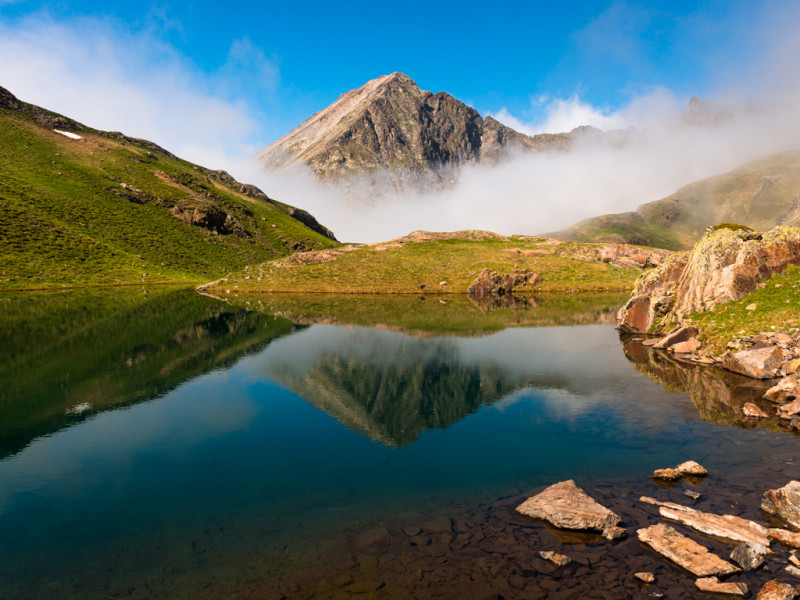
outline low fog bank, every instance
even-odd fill
[[[235,161],[227,167],[238,178],[258,185],[273,198],[306,209],[344,241],[371,243],[401,236],[417,229],[437,230],[486,229],[505,234],[535,234],[563,229],[581,220],[607,213],[632,211],[644,203],[666,197],[685,185],[732,169],[779,151],[800,148],[800,127],[794,109],[760,107],[756,110],[742,108],[729,122],[721,125],[687,124],[678,114],[642,129],[630,128],[624,132],[625,143],[619,144],[620,132],[608,138],[590,136],[578,142],[572,151],[563,153],[518,153],[497,166],[477,165],[463,168],[456,184],[442,191],[397,193],[388,182],[377,194],[358,196],[318,182],[310,172],[298,168],[288,173],[267,172],[254,160]],[[377,185],[372,180],[363,189]]]

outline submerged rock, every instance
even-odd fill
[[[638,572],[633,576],[640,581],[647,584],[651,584],[655,582],[655,575],[650,572]]]
[[[764,584],[758,594],[756,600],[794,600],[800,593],[794,587],[789,584],[779,582],[775,580],[771,580]]]
[[[768,415],[755,404],[748,402],[743,405],[742,411],[745,417],[752,418],[768,418]]]
[[[565,555],[557,553],[554,551],[539,551],[538,554],[541,558],[545,559],[559,567],[565,566],[571,563],[573,561]]]
[[[731,574],[740,571],[739,567],[727,562],[709,551],[708,549],[687,537],[680,534],[673,528],[665,524],[657,524],[637,531],[638,538],[643,543],[647,545],[657,553],[699,577]]]
[[[745,583],[737,582],[728,582],[722,583],[715,577],[709,577],[707,578],[701,578],[696,581],[696,585],[699,590],[706,592],[740,596],[746,596],[748,593],[748,588]]]
[[[795,480],[790,482],[782,488],[772,490],[768,490],[763,494],[761,506],[762,510],[777,517],[785,522],[791,527],[796,529],[800,529],[800,481]]]
[[[660,502],[650,497],[642,497],[639,501],[659,507],[659,513],[663,518],[681,523],[699,532],[730,543],[737,544],[743,542],[751,547],[760,554],[765,554],[769,552],[770,541],[767,528],[759,524],[737,516],[729,515],[718,515],[701,511],[671,502]]]
[[[588,530],[604,532],[617,526],[621,523],[621,519],[618,515],[601,505],[589,496],[570,479],[550,486],[540,493],[529,498],[516,508],[516,512],[531,518],[544,520],[559,528],[577,530]]]
[[[618,540],[623,539],[627,536],[627,532],[624,528],[618,527],[610,527],[603,531],[602,535],[606,540],[610,541],[614,541]]]

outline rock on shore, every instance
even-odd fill
[[[791,481],[782,488],[766,491],[762,498],[761,508],[766,512],[775,516],[785,522],[791,527],[796,530],[800,530],[800,481]]]

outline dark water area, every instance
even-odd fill
[[[582,308],[578,326],[558,317],[559,326],[498,328],[498,315],[465,306],[452,322],[469,323],[469,337],[453,334],[444,322],[433,332],[349,324],[321,324],[271,307],[269,312],[180,290],[0,297],[0,382],[0,598],[499,598],[643,598],[656,591],[670,598],[695,598],[694,579],[639,545],[634,530],[658,522],[656,511],[637,501],[642,494],[759,520],[761,493],[797,477],[798,438],[772,419],[756,424],[741,417],[741,404],[758,399],[767,385],[709,369],[683,365],[619,336],[601,309],[593,325]],[[514,514],[516,503],[547,485],[570,478],[623,517],[629,537],[621,543],[557,531]],[[648,477],[653,470],[691,459],[702,463],[712,474],[694,488],[703,495],[695,504],[682,494],[689,482],[663,488]],[[771,570],[740,577],[756,590],[786,562],[785,552],[767,560]],[[535,554],[551,548],[573,557],[573,564],[556,570]],[[645,588],[631,577],[638,570],[656,571],[657,584]],[[732,548],[707,539],[704,543],[726,558]],[[524,310],[548,310],[546,300]]]

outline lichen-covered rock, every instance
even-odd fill
[[[667,258],[662,265],[642,275],[637,282],[631,299],[618,313],[618,326],[625,331],[646,332],[653,327],[657,319],[661,319],[659,328],[663,330],[682,322],[689,314],[709,310],[720,304],[740,299],[756,290],[758,285],[790,264],[800,264],[800,229],[781,226],[759,236],[745,231],[724,228],[706,234],[689,253],[676,253]]]

